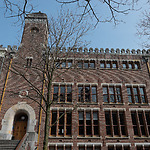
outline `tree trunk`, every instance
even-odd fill
[[[48,150],[48,140],[49,136],[50,122],[50,106],[49,104],[46,108],[46,114],[45,112],[46,116],[45,121],[45,126],[44,137],[43,146],[43,150]]]

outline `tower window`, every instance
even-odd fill
[[[31,57],[27,57],[26,60],[26,67],[29,68],[32,66],[32,62],[33,58]]]
[[[33,33],[38,33],[39,32],[39,28],[35,27],[31,28],[30,32]]]

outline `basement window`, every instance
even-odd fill
[[[78,150],[101,150],[101,145],[90,144],[88,145],[80,145],[78,146]]]
[[[136,150],[149,150],[150,149],[150,145],[146,145],[140,144],[142,145],[137,145],[136,148]]]
[[[130,146],[128,145],[109,145],[108,148],[108,150],[130,150]]]

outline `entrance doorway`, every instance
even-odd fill
[[[21,140],[26,133],[27,128],[28,116],[24,113],[20,113],[16,115],[15,114],[14,122],[13,137],[14,140]]]

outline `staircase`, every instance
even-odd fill
[[[0,150],[15,150],[19,142],[19,140],[0,140]]]

